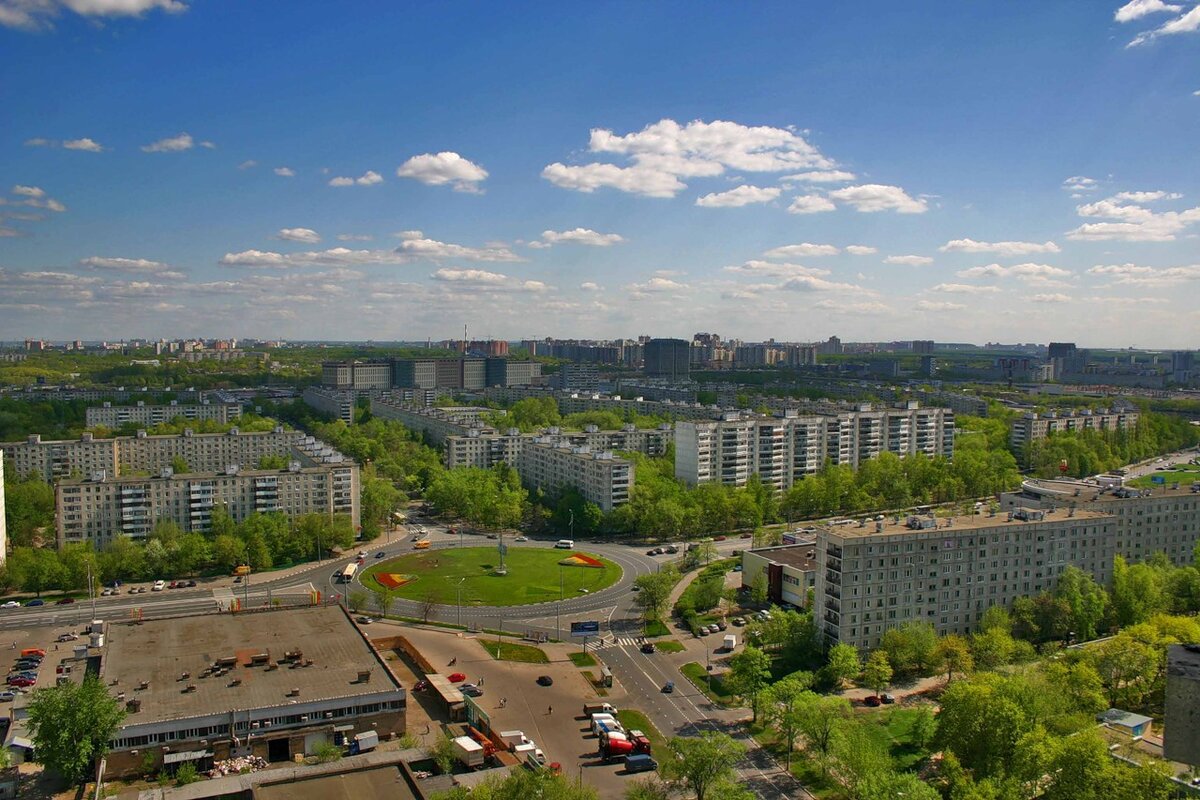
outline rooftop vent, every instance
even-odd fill
[[[300,694],[300,689],[293,687],[287,694],[288,697],[298,697]]]
[[[126,711],[129,713],[139,713],[141,705],[141,701],[137,699],[130,699],[126,704]]]
[[[371,674],[371,670],[359,670],[357,674],[357,683],[366,683],[370,682]]]

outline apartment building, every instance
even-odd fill
[[[640,429],[630,423],[617,430],[602,430],[594,425],[586,426],[583,431],[566,431],[556,427],[547,428],[537,433],[523,433],[514,428],[501,432],[473,428],[464,435],[446,437],[443,443],[446,466],[451,469],[467,467],[490,468],[501,462],[516,466],[524,445],[535,441],[548,439],[586,447],[596,451],[615,451],[638,452],[653,456],[662,456],[674,438],[672,425],[664,424],[654,429]]]
[[[567,486],[577,488],[584,499],[599,506],[602,511],[609,512],[628,501],[634,481],[634,465],[627,460],[614,456],[611,451],[594,451],[585,446],[576,446],[547,438],[524,444],[517,459],[516,467],[523,484],[531,489],[539,489],[552,496]]]
[[[413,389],[429,389],[480,390],[489,385],[524,385],[541,378],[541,363],[529,361],[515,361],[500,357],[459,357],[455,358],[420,358],[357,360],[326,362],[322,363],[322,385],[329,388],[364,390],[402,388]]]
[[[742,487],[751,475],[758,474],[765,483],[783,491],[798,481],[821,470],[825,464],[847,464],[856,468],[863,462],[888,451],[902,457],[919,453],[934,456],[953,456],[954,416],[949,409],[923,408],[911,401],[900,408],[874,410],[868,405],[860,406],[857,411],[803,415],[796,409],[786,409],[780,417],[745,416],[737,412],[726,412],[720,421],[682,421],[675,423],[676,476],[692,485],[715,482]]]
[[[1040,414],[1028,413],[1013,421],[1010,434],[1010,444],[1013,450],[1019,452],[1025,446],[1034,441],[1046,438],[1049,434],[1062,431],[1093,430],[1102,431],[1131,430],[1137,427],[1139,414],[1137,410],[1082,409],[1053,411]]]
[[[692,400],[653,400],[648,393],[644,398],[641,388],[623,387],[623,394],[611,395],[592,392],[557,391],[542,387],[489,387],[482,392],[483,396],[494,401],[509,403],[532,397],[552,397],[557,403],[562,415],[599,411],[609,412],[624,416],[630,414],[665,417],[672,419],[712,419],[720,416],[720,410],[715,407],[702,405]],[[687,394],[694,398],[695,390],[688,390]]]
[[[689,374],[690,364],[691,342],[680,339],[664,338],[660,339],[651,339],[645,343],[643,353],[645,375],[676,381],[687,380]]]
[[[93,406],[86,409],[86,424],[88,428],[99,426],[117,428],[130,423],[148,426],[166,423],[178,418],[190,420],[209,420],[224,424],[241,419],[243,408],[238,404],[215,403],[183,404],[173,401],[168,404],[147,404],[140,400],[133,405],[114,405],[110,402],[104,402],[102,406]]]
[[[1017,598],[1053,589],[1061,572],[1072,564],[1104,583],[1111,577],[1113,558],[1117,553],[1118,518],[1113,514],[1086,510],[1035,510],[1019,508],[1007,513],[947,518],[917,515],[834,524],[817,529],[814,619],[830,643],[848,643],[864,651],[877,646],[885,630],[913,621],[930,623],[941,634],[973,632],[985,610],[994,605],[1008,606]]]
[[[372,398],[370,408],[373,415],[381,418],[395,420],[411,430],[421,433],[430,444],[440,447],[450,436],[464,436],[475,430],[492,433],[496,430],[483,421],[483,415],[493,413],[505,414],[505,412],[486,408],[465,406],[457,407],[430,408],[379,398]]]
[[[357,403],[358,393],[353,390],[344,390],[324,387],[310,386],[304,389],[302,396],[303,402],[311,408],[321,413],[342,421],[349,425],[354,423],[354,414]]]
[[[4,490],[4,452],[0,449],[0,565],[6,561],[7,549],[6,510]]]

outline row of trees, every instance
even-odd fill
[[[1059,432],[1029,443],[1023,456],[1026,464],[1040,477],[1057,477],[1060,473],[1060,466],[1065,460],[1068,474],[1077,477],[1084,477],[1114,469],[1155,456],[1200,444],[1200,431],[1182,417],[1143,411],[1136,427],[1130,430],[1099,431],[1091,430]]]
[[[125,537],[116,537],[109,545],[98,551],[90,544],[67,544],[60,549],[19,546],[13,548],[0,574],[4,586],[38,594],[49,591],[86,591],[88,571],[100,582],[169,579],[210,573],[227,574],[240,564],[247,564],[257,571],[315,559],[319,551],[352,546],[355,533],[348,517],[310,514],[291,520],[281,513],[253,514],[238,524],[221,507],[213,510],[211,527],[207,533],[185,533],[173,520],[159,520],[143,544]]]

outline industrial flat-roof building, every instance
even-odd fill
[[[817,569],[815,540],[777,546],[751,549],[742,553],[742,586],[751,587],[759,575],[765,575],[768,599],[776,603],[789,603],[799,607],[807,607],[809,590],[815,588]]]
[[[107,760],[110,774],[121,776],[144,772],[149,761],[155,769],[191,761],[203,770],[214,761],[252,754],[272,762],[292,761],[296,755],[311,754],[321,743],[352,739],[357,732],[376,731],[382,738],[405,731],[406,693],[379,654],[339,606],[327,606],[292,610],[191,617],[109,624],[100,662],[100,678],[125,705],[128,714],[115,736]]]

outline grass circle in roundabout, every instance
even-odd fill
[[[463,606],[516,606],[559,600],[561,575],[562,597],[568,599],[608,588],[620,579],[623,570],[611,561],[586,552],[526,547],[509,549],[505,557],[506,575],[495,574],[500,561],[497,547],[471,547],[460,549],[428,550],[409,554],[371,566],[361,575],[361,582],[369,590],[394,588],[396,598],[454,606],[458,600],[457,592],[461,580],[461,601]]]

